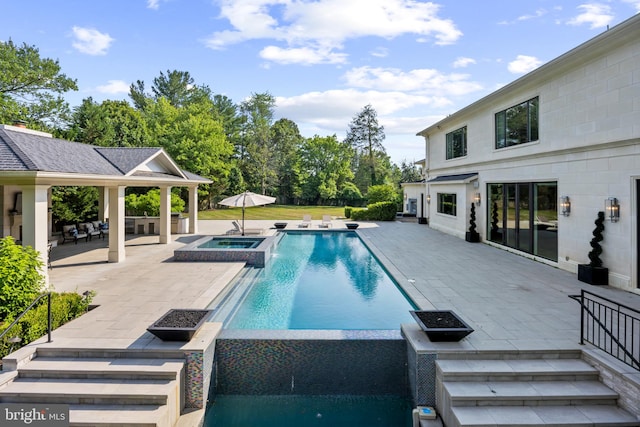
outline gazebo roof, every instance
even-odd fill
[[[101,184],[110,183],[121,185],[181,185],[206,184],[212,181],[198,175],[180,169],[175,162],[162,148],[148,147],[137,148],[125,147],[101,147],[54,138],[50,134],[14,126],[0,125],[0,183],[9,183],[18,178],[27,179],[35,183],[67,185],[73,185],[71,182],[77,179],[76,185],[92,185],[92,181],[100,181]]]

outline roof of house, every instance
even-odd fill
[[[450,175],[442,175],[428,180],[429,183],[438,182],[459,183],[467,183],[476,179],[477,179],[478,174],[476,171],[471,173],[460,174]]]
[[[41,172],[65,174],[97,175],[107,177],[129,177],[166,178],[203,183],[208,183],[212,181],[193,173],[181,170],[162,148],[150,147],[135,148],[131,147],[101,147],[54,138],[47,133],[6,125],[0,125],[0,172]]]

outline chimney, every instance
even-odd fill
[[[14,120],[13,122],[13,126],[20,128],[27,128],[27,122],[23,120]]]

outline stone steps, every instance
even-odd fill
[[[136,352],[112,350],[106,350],[38,349],[36,357],[19,367],[12,381],[8,381],[0,390],[0,403],[35,403],[70,404],[70,426],[140,426],[171,427],[175,425],[184,407],[184,379],[185,361],[178,359],[163,359],[144,351],[145,358],[138,358]]]
[[[438,409],[447,427],[553,426],[557,427],[570,426],[639,426],[640,422],[635,416],[617,406],[618,394],[600,382],[598,370],[581,359],[579,352],[550,352],[508,353],[495,353],[481,354],[457,355],[465,359],[456,359],[454,354],[436,362],[436,392]]]

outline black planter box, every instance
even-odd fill
[[[357,229],[359,225],[360,224],[354,223],[346,223],[347,228],[353,230]]]
[[[597,285],[604,286],[608,285],[608,268],[602,267],[594,267],[588,264],[578,264],[578,280],[593,285]]]
[[[480,237],[479,233],[475,232],[474,233],[470,232],[466,232],[465,235],[465,240],[468,242],[474,242],[472,243],[480,242]]]
[[[276,229],[282,229],[286,228],[287,224],[286,222],[278,222],[274,224],[274,225]]]
[[[213,310],[183,309],[171,309],[147,329],[152,334],[164,341],[189,341],[208,318]]]
[[[471,333],[474,330],[451,310],[423,310],[421,311],[412,311],[410,312],[420,327],[427,335],[432,342],[454,342],[459,341]]]

